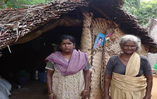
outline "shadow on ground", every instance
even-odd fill
[[[45,83],[38,81],[29,81],[24,87],[19,89],[15,88],[12,88],[11,93],[11,95],[9,99],[47,99],[47,94],[46,83]]]

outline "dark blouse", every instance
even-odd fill
[[[112,75],[112,71],[113,72],[125,75],[126,67],[123,63],[119,60],[118,55],[114,55],[116,56],[111,56],[111,57],[108,62],[107,65],[105,73],[105,75]],[[146,57],[145,57],[141,55],[140,54],[141,61],[139,74],[136,76],[141,76],[143,73],[146,77],[148,75],[152,75],[152,71],[151,66],[149,62]]]

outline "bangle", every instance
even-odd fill
[[[52,96],[54,94],[52,93],[47,96]]]

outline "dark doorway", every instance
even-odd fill
[[[12,53],[9,53],[8,49],[6,48],[2,50],[2,52],[3,56],[0,59],[0,67],[1,65],[0,74],[1,76],[9,81],[9,82],[14,83],[16,82],[16,75],[19,70],[24,70],[30,73],[30,79],[34,79],[34,74],[35,70],[43,71],[46,65],[44,60],[48,55],[54,51],[53,43],[54,44],[58,44],[58,40],[60,36],[66,34],[74,36],[76,39],[76,47],[79,48],[80,44],[80,40],[82,31],[82,27],[65,27],[59,26],[52,30],[44,33],[42,35],[35,39],[25,43],[21,44],[14,45],[10,47]]]

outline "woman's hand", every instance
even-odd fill
[[[83,90],[81,94],[81,98],[82,97],[81,99],[85,99],[89,96],[89,90]]]
[[[90,81],[91,80],[90,75],[91,75],[89,70],[84,70],[84,73],[85,85],[84,89],[81,94],[82,98],[82,99],[86,99],[89,95],[89,91]]]
[[[146,76],[145,76],[147,80],[145,81],[147,82],[146,93],[145,97],[142,99],[151,99],[151,93],[153,82],[153,76],[152,75],[148,75]]]
[[[48,94],[48,99],[54,99],[54,95],[52,89],[53,75],[54,71],[52,70],[48,70],[47,68],[47,76],[46,74],[47,79],[46,84],[47,82]]]
[[[55,99],[55,97],[54,93],[52,93],[48,95],[48,99]]]
[[[143,99],[151,99],[151,96],[146,95]]]
[[[104,99],[110,99],[112,98],[108,95],[103,98]]]
[[[104,84],[104,98],[102,99],[111,99],[111,97],[109,95],[109,89],[111,81],[112,76],[110,75],[105,75],[104,80],[105,81]]]

